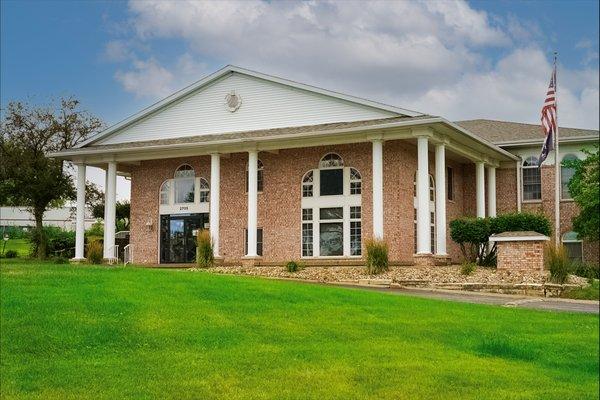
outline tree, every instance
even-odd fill
[[[118,231],[125,230],[129,230],[130,220],[130,202],[125,200],[121,202],[116,202],[115,209],[115,217],[116,228]],[[102,197],[101,201],[95,203],[92,209],[92,213],[94,218],[100,218],[104,219],[104,200]]]
[[[0,167],[0,204],[5,205],[27,207],[33,214],[36,225],[33,239],[37,244],[37,256],[43,259],[46,255],[46,239],[42,224],[44,212],[50,208],[62,205],[66,200],[75,199],[75,191],[69,165],[64,165],[64,161],[48,158],[45,154],[70,148],[83,141],[104,126],[100,120],[86,111],[81,110],[79,101],[73,98],[62,98],[58,103],[45,107],[36,107],[20,101],[10,102],[3,111],[3,116],[0,125],[0,156],[2,160]]]
[[[599,161],[599,148],[596,144],[593,151],[585,150],[581,150],[586,154],[586,158],[582,160],[577,159],[563,161],[562,166],[569,168],[573,168],[575,172],[568,184],[570,194],[579,207],[579,214],[573,218],[573,228],[577,232],[580,239],[587,239],[593,241],[598,241],[600,237],[599,227],[600,223],[600,192],[599,188],[600,184]]]

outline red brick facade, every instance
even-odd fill
[[[506,241],[497,243],[497,268],[500,270],[535,270],[542,271],[544,268],[544,248],[546,241]]]
[[[263,229],[263,261],[280,262],[301,258],[301,180],[306,171],[317,168],[322,156],[329,152],[335,152],[343,158],[345,166],[356,168],[362,174],[362,244],[372,236],[372,184],[371,143],[365,143],[282,150],[276,153],[260,152],[259,157],[264,166],[264,187],[258,198],[258,227]],[[408,264],[413,263],[414,243],[414,179],[417,163],[416,146],[408,141],[385,141],[383,158],[384,220],[384,235],[389,244],[391,262]],[[131,170],[131,241],[135,263],[158,263],[159,235],[159,190],[163,181],[172,177],[176,168],[186,162],[195,169],[196,175],[210,180],[210,156],[143,161]],[[238,262],[244,255],[244,232],[247,222],[247,195],[245,189],[247,153],[235,153],[221,158],[220,229],[220,254],[226,262]],[[461,164],[449,157],[445,164],[453,170],[453,200],[446,200],[448,223],[459,216],[475,216],[475,169],[473,163]],[[516,190],[516,168],[498,168],[497,173],[497,213],[517,211]],[[544,167],[542,175],[542,202],[523,204],[523,211],[542,211],[552,220],[553,212],[553,168]],[[577,210],[574,202],[563,202],[561,206],[562,214],[562,233],[571,230],[571,219]],[[598,243],[584,243],[584,256],[586,261],[598,260]],[[460,250],[447,233],[448,252],[454,263],[461,260]],[[434,175],[434,154],[430,152],[430,174]]]

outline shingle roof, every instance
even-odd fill
[[[495,144],[509,143],[529,140],[542,142],[544,138],[540,125],[483,119],[456,121],[456,124],[489,141]],[[560,127],[559,134],[561,138],[589,138],[598,140],[599,131],[595,130],[572,128]]]
[[[178,144],[194,144],[209,143],[215,141],[235,140],[244,139],[252,139],[282,136],[291,134],[314,133],[332,130],[382,125],[395,122],[427,119],[433,117],[428,115],[413,117],[403,116],[347,122],[328,123],[315,125],[311,125],[247,131],[208,135],[203,135],[175,138],[124,143],[108,145],[98,145],[92,144],[85,147],[88,149],[94,149],[111,150],[125,148],[134,148],[150,146],[158,146]]]

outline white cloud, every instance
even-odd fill
[[[345,1],[266,2],[252,0],[248,1],[177,1],[130,1],[129,6],[134,40],[150,45],[156,39],[182,41],[188,48],[179,58],[160,63],[149,55],[144,62],[134,56],[131,69],[117,72],[116,77],[125,89],[139,96],[162,97],[211,71],[205,60],[218,60],[222,64],[230,63],[312,84],[454,119],[482,117],[535,122],[547,87],[550,68],[547,58],[534,41],[542,35],[538,26],[510,15],[505,17],[490,16],[463,1],[441,2],[365,2]],[[561,70],[561,124],[598,128],[598,66],[575,71]],[[499,49],[505,55],[496,61],[489,58],[489,49]],[[116,45],[110,50],[118,56],[125,53]]]

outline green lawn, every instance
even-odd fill
[[[18,252],[18,257],[25,257],[29,256],[30,250],[30,242],[26,239],[9,239],[6,243],[4,251],[14,250]],[[4,244],[0,242],[0,252]]]
[[[366,399],[598,399],[599,349],[598,316],[548,312],[448,302],[391,295],[382,293],[246,277],[222,276],[200,272],[114,267],[79,267],[1,260],[1,353],[0,398],[77,399],[155,398],[192,399]]]
[[[600,300],[600,284],[598,280],[594,279],[591,284],[583,288],[578,288],[569,290],[564,292],[561,297],[569,298],[573,299],[594,300]]]

